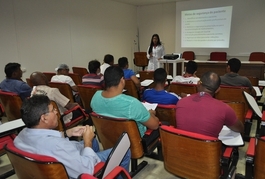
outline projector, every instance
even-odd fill
[[[168,54],[164,55],[164,57],[162,58],[169,60],[174,60],[182,58],[181,57],[181,53],[171,53],[173,54]]]

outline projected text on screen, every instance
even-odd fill
[[[228,48],[229,46],[230,32],[231,22],[232,10],[232,6],[228,6],[226,7],[222,7],[206,9],[195,10],[181,11],[181,47],[216,48]]]

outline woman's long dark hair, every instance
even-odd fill
[[[148,53],[148,54],[152,53],[153,46],[154,46],[153,42],[153,38],[156,37],[157,37],[158,40],[157,45],[161,45],[160,39],[158,34],[156,34],[152,35],[152,36],[149,48]]]

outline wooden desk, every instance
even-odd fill
[[[227,61],[209,61],[193,60],[197,63],[197,67],[198,66],[196,75],[199,77],[201,77],[203,73],[207,72],[208,71],[212,71],[216,73],[221,76],[225,74],[226,73]],[[244,76],[250,76],[257,77],[261,80],[265,79],[264,78],[264,67],[265,63],[260,61],[241,61],[241,67],[239,71],[239,75]],[[189,61],[184,61],[187,62]]]

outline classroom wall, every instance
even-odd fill
[[[87,67],[88,60],[97,59],[102,62],[104,55],[109,53],[114,55],[116,64],[119,57],[126,56],[131,61],[136,47],[135,43],[137,32],[137,7],[107,0],[22,0],[0,0],[0,69],[0,79],[5,79],[4,66],[9,62],[18,62],[27,70],[23,75],[23,79],[30,76],[33,71],[53,71],[58,64],[65,63],[71,66],[82,66]]]
[[[260,51],[265,52],[265,37],[264,33],[265,25],[265,0],[223,0],[222,1],[216,0],[189,0],[187,1],[182,1],[174,3],[170,3],[139,7],[137,11],[138,15],[138,22],[141,51],[146,51],[149,45],[151,36],[154,33],[158,33],[163,41],[167,53],[178,52],[182,52],[188,50],[193,50],[196,55],[196,59],[201,60],[208,60],[210,52],[215,51],[226,51],[228,55],[228,59],[232,57],[237,57],[241,60],[248,60],[249,54],[254,51]],[[220,48],[215,49],[211,48],[181,48],[181,38],[180,34],[181,26],[181,10],[201,9],[215,7],[221,7],[223,6],[233,6],[230,41],[230,47],[222,49]]]
[[[87,67],[88,60],[97,59],[102,62],[104,55],[109,53],[114,55],[116,64],[119,57],[124,56],[128,57],[130,67],[136,71],[140,69],[133,66],[133,52],[138,51],[146,51],[150,43],[151,37],[154,33],[158,33],[165,47],[166,53],[181,52],[189,49],[180,48],[180,14],[181,10],[205,8],[212,7],[232,5],[233,9],[231,32],[230,48],[226,49],[194,49],[197,59],[202,60],[208,59],[210,51],[227,51],[229,57],[237,57],[241,60],[248,60],[249,53],[253,51],[265,51],[264,43],[265,39],[264,31],[265,27],[265,0],[225,0],[221,1],[217,0],[192,0],[135,7],[135,6],[107,0],[9,0],[0,0],[0,68],[0,79],[5,78],[4,67],[8,62],[19,62],[27,71],[23,75],[23,80],[27,77],[34,71],[54,71],[54,68],[60,63],[67,63],[70,67],[75,66],[82,66]]]

